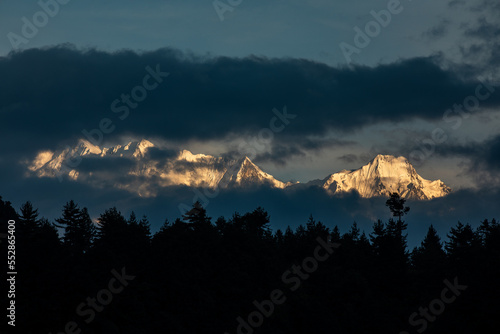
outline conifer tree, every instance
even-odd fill
[[[393,193],[390,197],[386,202],[386,206],[388,206],[390,210],[394,217],[398,217],[398,222],[401,222],[401,217],[408,213],[410,210],[410,208],[404,206],[406,200],[400,197],[401,196],[397,193]]]
[[[62,217],[55,220],[58,224],[57,227],[64,228],[64,232],[63,241],[65,246],[69,249],[72,254],[83,254],[89,250],[93,242],[96,231],[95,227],[88,213],[87,208],[80,209],[78,205],[72,200],[71,200],[64,205],[63,210]]]
[[[64,235],[63,240],[65,245],[69,247],[73,247],[75,242],[78,237],[78,222],[77,222],[80,217],[81,213],[79,207],[72,199],[63,206],[63,212],[61,218],[56,219],[57,224],[56,226],[60,228],[64,228]]]
[[[207,216],[206,210],[203,208],[202,204],[198,201],[196,201],[193,205],[192,209],[187,212],[182,216],[184,221],[185,221],[192,224],[194,229],[195,228],[205,228],[210,225],[211,225],[211,218]]]
[[[38,209],[34,209],[32,204],[29,200],[22,205],[20,209],[19,222],[19,231],[27,236],[33,235],[37,230],[40,226],[40,221],[38,218],[39,214],[38,213]]]
[[[341,238],[340,231],[337,225],[336,224],[332,230],[331,234],[331,238],[332,242],[336,242],[340,241]]]
[[[119,212],[115,206],[105,211],[98,219],[98,230],[97,228],[98,241],[100,245],[114,249],[120,249],[125,247],[130,239],[130,230],[126,220],[122,215],[120,211]]]
[[[97,230],[95,225],[90,216],[86,207],[82,208],[80,214],[77,220],[78,237],[76,239],[76,248],[79,253],[85,253],[89,251],[93,244],[96,236]]]
[[[441,240],[434,227],[431,225],[428,230],[427,234],[419,247],[416,247],[412,253],[412,263],[416,270],[420,272],[424,271],[427,272],[435,272],[443,266],[445,261],[446,257]]]
[[[470,224],[465,224],[465,225],[460,222],[458,222],[457,226],[451,228],[449,234],[447,235],[449,240],[445,244],[445,248],[448,256],[453,262],[458,263],[462,261],[472,260],[477,254],[480,249],[481,243],[481,239],[478,233],[474,232]]]

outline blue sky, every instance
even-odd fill
[[[79,47],[95,47],[102,50],[112,51],[121,49],[150,50],[168,46],[203,54],[243,57],[251,54],[272,57],[285,57],[304,58],[323,62],[331,65],[344,64],[345,60],[339,47],[340,42],[353,43],[355,25],[361,27],[373,19],[371,11],[378,12],[388,8],[388,1],[325,1],[319,0],[295,1],[243,1],[231,11],[223,12],[224,21],[221,21],[211,1],[110,1],[72,1],[60,6],[59,12],[27,43],[20,48],[31,48],[70,42]],[[406,1],[399,3],[400,13],[392,15],[390,22],[354,60],[359,64],[373,65],[383,62],[391,62],[401,58],[427,56],[436,52],[453,53],[461,34],[455,27],[479,15],[467,8],[474,2],[468,2],[468,6],[451,5],[445,1]],[[12,32],[20,34],[24,17],[32,20],[33,15],[41,9],[37,1],[3,1],[0,5],[2,38],[0,44],[0,54],[6,55],[13,48],[5,34]],[[446,37],[438,42],[433,40],[429,32],[441,28]]]

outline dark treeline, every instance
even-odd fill
[[[198,202],[183,216],[173,221],[166,221],[158,232],[152,235],[147,217],[124,217],[115,207],[107,210],[93,223],[87,210],[70,201],[62,209],[60,217],[52,222],[42,217],[29,201],[17,211],[0,197],[1,233],[5,233],[8,219],[16,220],[16,267],[18,273],[16,287],[16,328],[19,333],[258,333],[401,333],[495,333],[500,325],[500,224],[485,219],[477,229],[461,222],[451,228],[445,240],[441,240],[432,226],[419,247],[409,251],[406,240],[406,223],[402,218],[407,211],[402,200],[394,196],[388,205],[396,218],[375,223],[369,234],[362,233],[354,222],[349,231],[342,234],[337,226],[329,227],[311,217],[296,229],[271,231],[269,214],[262,208],[243,214],[236,213],[231,217],[210,218]],[[341,244],[325,261],[317,261],[317,268],[306,269],[304,259],[314,256],[319,245],[322,257],[329,252],[318,240]],[[281,305],[262,304],[276,289],[283,291]],[[260,302],[271,314],[260,321],[254,301]],[[3,254],[7,254],[7,243],[4,237],[1,245]],[[124,273],[129,277],[119,282],[116,275]]]

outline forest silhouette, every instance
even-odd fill
[[[30,202],[23,204],[18,211],[0,197],[0,232],[7,231],[7,220],[16,220],[16,263],[18,275],[16,285],[17,333],[65,333],[69,322],[74,322],[82,333],[320,333],[491,333],[500,329],[500,223],[486,219],[476,228],[460,222],[451,228],[443,241],[431,225],[420,246],[408,250],[405,215],[409,210],[396,193],[386,203],[396,219],[378,220],[368,235],[360,231],[355,222],[345,234],[336,226],[327,226],[311,217],[298,228],[272,231],[270,215],[261,206],[250,212],[212,219],[198,201],[184,216],[165,222],[159,231],[152,234],[147,216],[139,218],[133,213],[126,219],[115,206],[100,214],[97,223],[93,222],[87,209],[72,201],[66,203],[55,221],[46,220]],[[300,279],[300,288],[292,291],[283,279],[283,274],[295,266],[304,266],[305,259],[316,253],[319,240],[340,245],[329,257]],[[76,308],[108,287],[113,275],[124,271],[132,278],[109,302],[93,312],[93,317],[80,315]],[[270,292],[279,289],[287,299],[254,327],[248,317],[258,311],[256,303],[270,299]],[[2,254],[7,254],[7,239],[1,239]],[[2,293],[2,306],[7,307],[6,296]],[[410,222],[426,226],[426,221]]]

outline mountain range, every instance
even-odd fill
[[[106,148],[102,148],[82,139],[74,148],[67,147],[58,151],[42,151],[27,165],[30,175],[41,177],[68,177],[72,180],[86,182],[99,187],[110,186],[130,191],[145,197],[155,196],[161,188],[171,186],[203,187],[224,189],[241,187],[246,188],[265,185],[273,188],[286,189],[296,189],[306,187],[320,187],[332,195],[355,191],[362,197],[388,196],[395,191],[405,198],[424,200],[445,196],[452,190],[440,180],[430,181],[420,176],[406,158],[389,155],[378,155],[365,165],[356,170],[344,170],[329,175],[325,178],[304,183],[280,181],[257,166],[247,157],[234,158],[213,156],[202,154],[194,154],[187,150],[176,152],[159,148],[146,139]]]

